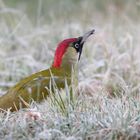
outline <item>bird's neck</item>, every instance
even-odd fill
[[[69,47],[64,55],[62,60],[61,67],[67,71],[70,72],[73,70],[77,70],[78,66],[78,62],[77,53],[75,49],[71,47]]]
[[[77,87],[78,83],[78,56],[76,51],[73,47],[69,47],[63,57],[61,67],[65,72],[66,75],[71,78],[71,83],[72,87]]]
[[[68,47],[66,52],[62,55],[59,55],[59,53],[56,57],[55,55],[54,61],[52,67],[60,69],[58,68],[60,68],[64,69],[67,73],[71,73],[72,69],[75,70],[78,68],[78,56],[76,50],[72,47]]]
[[[78,56],[76,51],[73,47],[69,47],[63,56],[61,63],[61,64],[58,68],[58,65],[54,65],[54,62],[52,66],[53,68],[59,70],[57,71],[62,70],[64,75],[67,77],[73,78],[72,79],[73,82],[71,82],[75,84],[73,85],[77,85],[78,83]]]

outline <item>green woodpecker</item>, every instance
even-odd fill
[[[83,45],[89,36],[94,33],[94,30],[92,30],[77,38],[72,38],[66,39],[59,43],[57,48],[55,52],[54,60],[52,65],[49,69],[38,72],[22,80],[9,90],[6,94],[1,97],[0,98],[0,107],[2,110],[6,110],[10,108],[11,111],[15,111],[20,109],[21,108],[28,107],[29,103],[33,100],[37,102],[40,102],[48,96],[49,94],[48,88],[50,87],[50,81],[52,76],[59,90],[60,89],[65,88],[65,81],[67,80],[68,85],[69,85],[73,84],[71,83],[72,69],[77,69],[77,61],[81,59],[80,58],[82,51]]]

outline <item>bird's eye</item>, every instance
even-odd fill
[[[76,46],[74,47],[78,49],[79,48],[79,44],[77,42],[74,46]]]

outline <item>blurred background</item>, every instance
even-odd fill
[[[140,20],[139,16],[140,12],[140,0],[108,0],[104,1],[94,0],[27,0],[29,1],[21,0],[0,0],[0,80],[0,94],[4,93],[11,86],[24,77],[30,74],[49,67],[52,63],[55,49],[58,43],[62,40],[71,37],[77,37],[85,32],[94,28],[96,31],[95,36],[89,40],[85,46],[81,60],[80,67],[80,80],[86,79],[104,81],[110,82],[110,77],[112,73],[114,73],[120,76],[119,78],[115,76],[115,81],[119,80],[122,84],[121,76],[131,86],[137,85],[139,70],[139,48],[140,40],[139,42],[140,30]]]
[[[63,116],[57,103],[55,103],[52,98],[41,105],[34,108],[34,101],[30,111],[22,110],[16,113],[10,113],[10,110],[5,113],[0,113],[0,139],[46,139],[65,139],[69,140],[80,139],[128,139],[136,140],[140,139],[140,0],[0,0],[0,95],[5,94],[7,90],[21,79],[31,74],[50,67],[53,61],[54,53],[58,43],[64,39],[74,37],[79,37],[84,33],[92,29],[95,29],[95,34],[88,39],[84,46],[79,66],[79,95],[74,106],[71,103],[68,96],[65,101],[67,117]],[[67,85],[64,93],[67,97],[68,93]],[[57,88],[55,93],[58,93]],[[32,112],[33,110],[38,112]],[[63,96],[63,91],[61,95]]]

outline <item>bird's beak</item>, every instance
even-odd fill
[[[95,30],[94,29],[86,33],[82,36],[82,40],[81,40],[80,44],[83,44],[87,39],[90,35],[94,34]]]
[[[79,57],[78,59],[79,61],[81,56],[83,45],[85,43],[89,36],[92,36],[90,35],[94,34],[95,30],[94,29],[86,33],[81,37],[79,38],[81,38],[80,43],[80,47],[81,45],[79,52]]]

